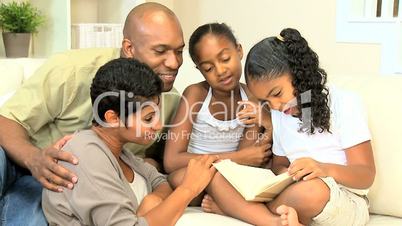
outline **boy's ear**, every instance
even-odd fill
[[[122,42],[121,55],[127,58],[134,58],[135,53],[135,49],[133,44],[132,41],[126,38],[124,38]]]
[[[237,49],[240,59],[244,58],[243,57],[243,49],[241,44],[237,44]]]
[[[118,114],[115,111],[111,110],[107,110],[104,115],[105,119],[105,122],[109,124],[110,125],[112,126],[110,127],[118,127],[120,123],[120,119]]]

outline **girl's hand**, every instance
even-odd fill
[[[272,145],[268,143],[264,144],[263,143],[259,144],[255,144],[245,148],[238,151],[239,155],[241,155],[240,163],[245,165],[254,166],[261,167],[259,166],[264,166],[270,159],[272,155],[271,146]]]
[[[263,106],[259,104],[249,101],[239,101],[238,103],[239,105],[243,105],[243,109],[237,114],[238,119],[247,125],[257,125],[262,126],[267,129],[270,129],[270,119],[268,110]]]
[[[296,181],[301,180],[299,179],[308,180],[319,177],[324,177],[328,176],[328,174],[323,164],[311,158],[301,158],[296,160],[289,166],[288,171],[290,175],[294,175],[293,178]]]

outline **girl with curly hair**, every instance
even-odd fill
[[[288,28],[281,31],[280,36],[266,38],[255,45],[248,54],[245,66],[246,81],[249,89],[256,97],[270,108],[273,131],[273,161],[272,170],[277,174],[288,172],[296,182],[289,186],[273,200],[267,203],[258,203],[246,202],[240,195],[234,196],[228,194],[230,185],[218,173],[210,184],[209,192],[216,202],[216,211],[241,219],[254,225],[297,225],[301,224],[322,225],[365,225],[369,219],[367,193],[367,189],[372,185],[375,175],[375,166],[370,142],[371,138],[361,101],[355,94],[326,85],[327,74],[319,65],[318,57],[298,31]],[[241,114],[243,118],[258,120],[257,114],[244,110]]]

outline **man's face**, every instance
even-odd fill
[[[150,15],[148,16],[144,16],[141,23],[137,23],[137,28],[135,32],[132,36],[131,45],[132,45],[131,50],[132,57],[146,64],[158,74],[164,83],[163,91],[166,92],[171,90],[172,88],[179,69],[183,62],[182,53],[184,47],[183,34],[179,23],[176,18],[169,17],[165,15]]]

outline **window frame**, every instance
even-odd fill
[[[368,18],[351,15],[351,0],[337,0],[336,27],[336,42],[355,43],[372,43],[381,45],[381,64],[380,73],[386,75],[393,75],[398,74],[402,75],[402,18],[401,13],[402,7],[399,3],[399,17],[379,18]],[[396,49],[401,51],[395,51]]]

